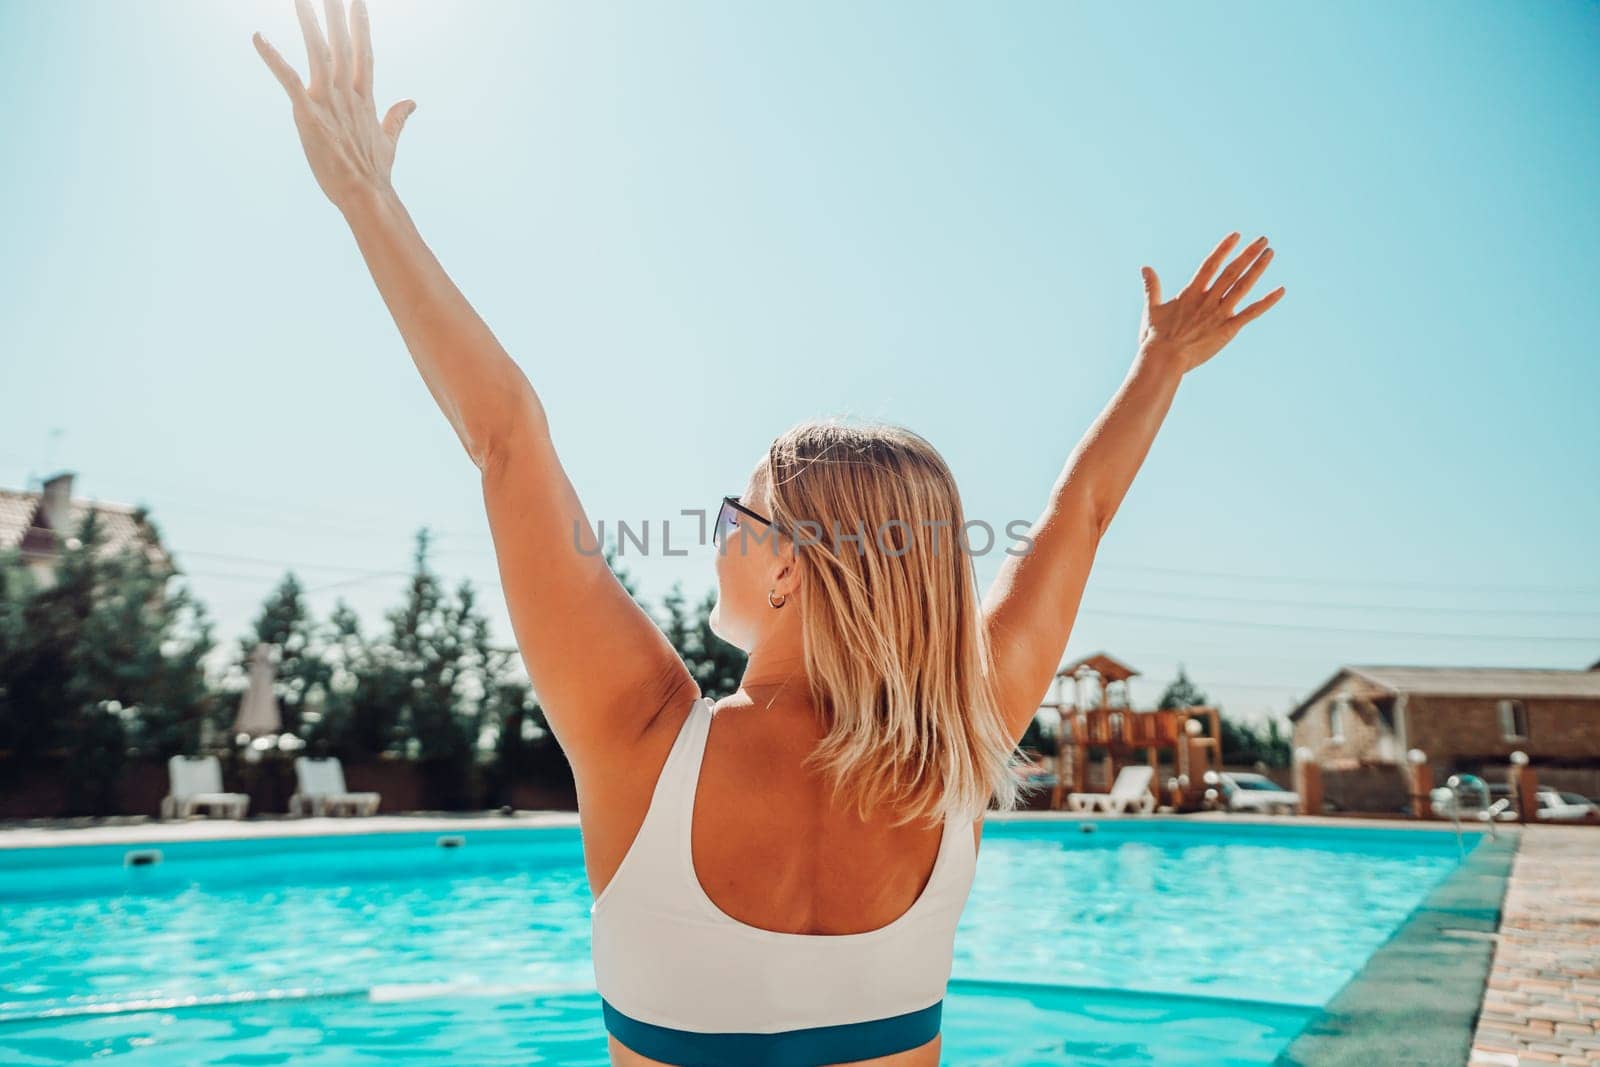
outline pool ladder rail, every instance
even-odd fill
[[[1444,786],[1434,789],[1430,798],[1436,811],[1442,808],[1448,809],[1455,832],[1459,849],[1464,850],[1461,816],[1465,792],[1476,793],[1478,804],[1471,814],[1474,820],[1487,823],[1490,840],[1497,840],[1497,822],[1500,815],[1511,807],[1511,801],[1507,798],[1491,801],[1488,785],[1481,777],[1471,774],[1452,774]]]

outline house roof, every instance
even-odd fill
[[[71,499],[68,512],[69,530],[53,531],[41,510],[42,493],[37,491],[20,491],[0,488],[0,551],[20,548],[29,553],[49,554],[55,551],[57,535],[65,537],[74,534],[90,511],[97,513],[103,537],[101,552],[113,554],[129,549],[147,551],[154,559],[170,564],[170,558],[151,527],[141,519],[139,509],[126,505],[79,499]]]
[[[1339,681],[1349,675],[1355,675],[1393,694],[1404,692],[1422,695],[1524,698],[1575,698],[1600,700],[1600,669],[1582,669],[1441,667],[1370,665],[1347,665],[1339,670],[1291,712],[1289,718],[1294,721]]]

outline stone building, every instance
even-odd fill
[[[158,568],[174,572],[173,562],[141,509],[119,504],[73,498],[74,473],[64,471],[44,481],[38,491],[0,489],[0,551],[17,550],[22,564],[43,584],[49,584],[54,573],[56,561],[63,547],[77,534],[86,516],[93,510],[102,532],[101,551],[107,555],[129,550],[145,552]]]
[[[1404,766],[1408,749],[1424,752],[1438,782],[1455,772],[1473,772],[1493,781],[1505,781],[1511,752],[1526,752],[1543,785],[1600,796],[1600,661],[1585,669],[1344,666],[1290,713],[1294,746],[1308,749],[1330,782],[1329,797],[1347,807],[1389,811],[1405,802]],[[1342,787],[1346,801],[1335,795]]]

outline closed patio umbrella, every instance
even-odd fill
[[[270,646],[261,642],[251,653],[249,679],[234,726],[234,733],[258,737],[278,734],[282,729],[282,719],[273,689],[274,673]]]

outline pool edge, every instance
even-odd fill
[[[1493,956],[1494,940],[1513,862],[1521,839],[1520,832],[1504,832],[1497,839],[1482,838],[1457,869],[1432,890],[1399,928],[1309,1023],[1275,1062],[1275,1067],[1331,1067],[1399,1063],[1423,1067],[1459,1067],[1467,1061]]]

